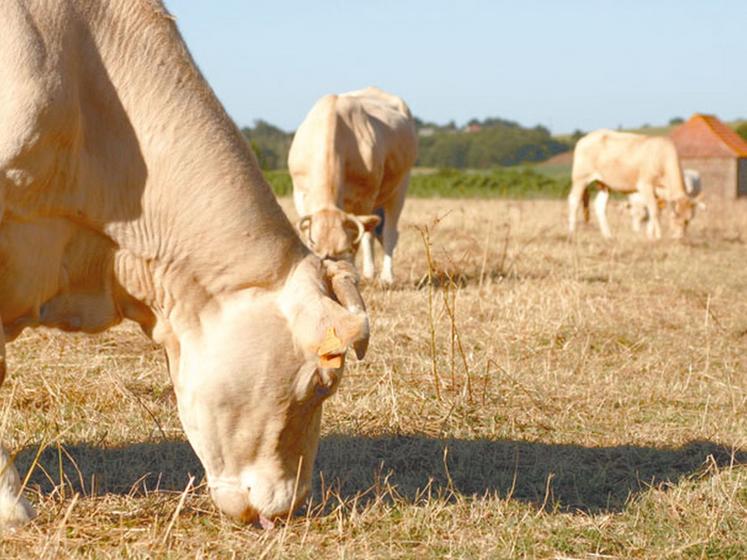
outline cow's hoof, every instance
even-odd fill
[[[33,508],[26,498],[22,496],[17,497],[13,494],[4,491],[0,496],[0,529],[11,529],[24,524],[34,518],[36,514]]]
[[[394,277],[390,276],[381,275],[379,279],[381,285],[388,288],[392,286],[394,283]]]

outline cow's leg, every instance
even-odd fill
[[[594,203],[595,211],[601,232],[604,237],[608,239],[612,237],[608,222],[607,223],[606,210],[607,204],[609,197],[609,192],[607,188],[600,188],[595,198]]]
[[[20,480],[17,470],[6,449],[0,443],[0,529],[22,524],[34,517],[35,513],[29,502],[21,494],[22,489]],[[0,385],[2,385],[6,375],[7,369],[4,331],[1,316],[0,319]],[[6,185],[3,181],[3,176],[7,176],[2,161],[0,161],[0,228],[2,228],[2,218],[4,211],[5,191]],[[0,433],[0,438],[5,434]],[[0,254],[0,260],[4,256]]]
[[[641,213],[641,208],[636,201],[629,199],[627,204],[627,208],[630,214],[631,220],[631,228],[633,232],[638,233],[640,232],[642,224]]]
[[[380,278],[383,284],[392,284],[394,279],[393,268],[393,253],[398,241],[398,222],[403,208],[410,176],[408,172],[401,182],[396,196],[384,208],[384,216],[382,238],[382,243],[384,251],[384,256]]]
[[[374,278],[375,273],[374,258],[374,237],[372,233],[367,230],[363,235],[361,241],[361,246],[363,262],[363,277],[370,280]]]
[[[7,451],[0,445],[0,528],[23,524],[31,519],[35,514],[30,504],[21,493],[21,482],[17,471]],[[4,334],[0,320],[0,384],[4,377],[6,369]]]
[[[631,208],[631,227],[632,231],[636,233],[640,233],[642,225],[642,220],[640,219],[639,210],[635,208]]]
[[[649,239],[661,239],[661,229],[659,219],[659,213],[658,202],[655,195],[655,191],[653,186],[648,184],[638,184],[638,189],[643,197],[648,214],[647,235]]]
[[[575,232],[577,215],[579,206],[582,202],[584,196],[586,191],[588,186],[586,181],[575,179],[574,178],[571,190],[568,196],[568,223],[569,235],[571,235]]]
[[[638,204],[632,210],[633,214],[632,219],[632,228],[635,233],[640,233],[642,229],[643,223],[647,221],[648,217],[648,214],[645,206]]]
[[[5,378],[6,372],[6,357],[5,344],[4,331],[1,319],[0,320],[0,384],[1,386]]]
[[[1,60],[3,84],[13,84],[0,105],[0,120],[3,137],[0,143],[0,230],[2,226],[3,205],[8,188],[23,194],[36,177],[43,177],[57,161],[49,140],[61,138],[77,106],[77,96],[64,88],[69,81],[61,78],[68,65],[42,53],[54,52],[60,39],[54,39],[49,44],[44,41],[36,24],[23,3],[3,3],[3,29],[0,42],[2,53]],[[0,527],[15,525],[28,521],[35,513],[21,493],[21,483],[16,469],[7,451],[0,444]],[[0,319],[0,372],[4,378],[6,368],[4,331]],[[51,17],[66,19],[70,7],[57,8],[63,3],[56,3],[48,8]],[[6,295],[0,292],[0,308]],[[40,136],[40,130],[48,133],[48,137]],[[0,262],[6,255],[0,254]]]
[[[0,446],[0,487],[0,528],[20,525],[27,522],[36,515],[31,505],[21,493],[21,482],[17,471],[6,449]]]

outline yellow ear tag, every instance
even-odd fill
[[[342,365],[342,355],[338,354],[337,355],[327,356],[322,356],[320,359],[320,364],[323,368],[332,369],[339,369]]]
[[[335,369],[342,366],[342,353],[344,349],[342,342],[336,335],[334,327],[329,327],[326,332],[325,337],[318,350],[318,354],[320,358],[320,363],[322,367]]]

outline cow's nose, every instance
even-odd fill
[[[258,519],[259,513],[251,505],[249,499],[249,490],[225,486],[211,487],[211,495],[216,505],[223,513],[232,518],[245,523],[253,523]]]

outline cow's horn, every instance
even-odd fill
[[[365,228],[363,224],[356,216],[348,214],[347,216],[347,220],[353,223],[357,228],[358,233],[356,238],[353,244],[359,244],[365,232]]]
[[[362,359],[365,355],[368,345],[369,338],[368,327],[368,319],[366,313],[366,307],[358,288],[358,276],[354,268],[350,263],[343,261],[324,260],[323,262],[331,289],[338,302],[349,312],[355,314],[362,322],[360,336],[352,342],[357,358]]]
[[[326,274],[336,299],[349,311],[354,313],[365,312],[365,305],[358,289],[358,276],[352,264],[345,261],[335,261],[327,259],[323,261],[326,268]]]
[[[297,223],[297,228],[299,231],[303,231],[304,227],[311,223],[312,217],[312,216],[307,214],[302,217],[301,217]]]

